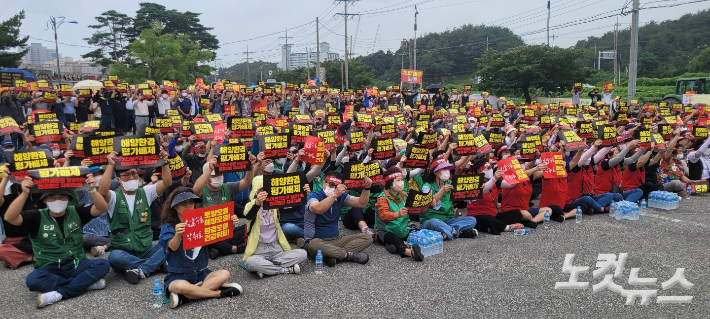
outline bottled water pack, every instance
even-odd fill
[[[417,244],[420,246],[422,254],[426,257],[432,256],[443,252],[443,235],[439,232],[428,230],[423,228],[422,230],[411,232],[407,240],[407,245],[411,248],[413,244]]]
[[[663,191],[653,191],[649,195],[648,207],[661,209],[666,210],[673,210],[678,208],[680,199],[678,195],[675,193]]]

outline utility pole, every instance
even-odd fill
[[[417,30],[417,19],[418,11],[415,3],[415,9],[414,34],[414,38],[413,57],[413,69],[416,70],[417,68],[417,34],[416,36]]]
[[[547,45],[549,48],[550,44],[550,13],[551,5],[550,0],[548,0],[547,7],[548,11],[547,20]]]
[[[628,91],[627,95],[628,101],[634,99],[636,90],[637,67],[638,49],[639,15],[639,0],[633,0],[633,7],[631,33],[630,56],[629,70]]]
[[[287,71],[290,70],[290,59],[288,43],[288,39],[293,37],[288,37],[287,33],[288,29],[286,29],[285,32],[285,36],[283,37],[279,37],[279,39],[285,38],[285,43],[286,61],[286,69]]]
[[[310,73],[310,50],[311,49],[307,48],[307,63],[306,67],[307,71],[307,79],[309,79],[311,78]]]
[[[344,64],[341,60],[341,92],[344,92],[345,90],[344,74],[343,71]]]
[[[322,81],[325,80],[321,78],[320,59],[320,51],[319,30],[319,19],[320,18],[316,17],[316,33],[317,41],[316,46],[317,44],[316,53],[316,73],[318,78]]]
[[[347,24],[347,20],[349,15],[360,15],[358,14],[347,14],[347,2],[356,0],[335,0],[340,1],[344,3],[344,13],[340,14],[339,12],[337,15],[344,15],[344,28],[345,32],[344,37],[344,49],[345,47],[344,56],[344,87],[343,91],[349,89],[349,81],[348,66],[349,60],[348,43]]]
[[[489,49],[489,38],[487,35],[486,40],[486,51],[490,50]]]
[[[50,27],[54,31],[55,47],[55,51],[57,56],[56,61],[57,59],[58,84],[59,86],[61,86],[61,81],[62,79],[60,65],[60,60],[59,56],[58,45],[57,28],[64,23],[65,17],[63,16],[58,17],[50,16],[50,19],[47,25],[47,31]],[[76,21],[69,21],[68,23],[78,24]],[[59,21],[56,20],[59,19]]]
[[[594,50],[593,67],[593,69],[597,69],[596,60],[597,54],[598,56],[597,50],[597,46],[595,42]]]
[[[619,27],[618,21],[618,17],[615,25],[614,38],[614,79],[613,83],[616,87],[617,83],[618,67],[618,25]]]
[[[251,80],[250,78],[249,63],[249,54],[252,53],[256,53],[254,52],[250,52],[247,45],[247,50],[246,52],[242,52],[242,54],[246,54],[246,58],[247,74],[247,85],[249,85]]]

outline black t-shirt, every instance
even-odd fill
[[[21,212],[21,214],[23,221],[20,227],[25,229],[29,234],[29,238],[34,238],[37,236],[39,229],[41,220],[41,216],[39,210],[28,210]],[[75,206],[76,210],[79,215],[81,221],[82,227],[94,218],[91,214],[91,209],[93,208],[93,204],[88,206],[84,207]],[[61,217],[54,217],[54,218],[58,225],[61,232],[63,233],[64,220],[66,215],[62,215]]]

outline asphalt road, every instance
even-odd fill
[[[585,216],[582,225],[570,220],[561,224],[553,222],[550,230],[539,229],[526,236],[480,234],[476,239],[459,239],[445,243],[443,254],[433,256],[420,263],[388,254],[382,246],[373,245],[365,251],[371,255],[367,265],[345,263],[326,269],[323,275],[315,275],[313,262],[303,263],[301,275],[284,275],[259,279],[238,266],[241,254],[210,261],[210,269],[228,269],[232,274],[232,280],[244,286],[245,294],[226,300],[207,300],[191,303],[175,309],[153,309],[150,298],[152,279],[165,277],[162,273],[132,286],[112,271],[107,276],[108,288],[39,309],[35,308],[36,295],[25,288],[24,279],[31,269],[28,265],[17,270],[0,269],[0,318],[175,318],[309,318],[344,317],[393,318],[416,317],[487,318],[708,318],[710,295],[706,282],[710,279],[710,271],[706,264],[710,259],[710,219],[707,208],[710,203],[710,195],[701,195],[680,203],[680,209],[673,211],[651,210],[637,221],[616,221],[605,215]],[[628,253],[623,273],[613,281],[627,290],[638,289],[657,290],[657,296],[692,295],[694,300],[688,304],[660,304],[652,297],[649,305],[626,305],[626,297],[608,290],[593,292],[592,286],[601,282],[603,275],[595,279],[592,274],[599,254],[615,254]],[[590,282],[585,290],[555,290],[555,283],[570,279],[562,270],[565,254],[575,254],[574,266],[590,266],[589,273],[579,275],[579,281]],[[685,268],[685,276],[694,286],[687,290],[679,285],[663,290],[661,284],[673,276],[677,268]],[[653,286],[633,286],[628,283],[631,268],[640,268],[639,277],[659,279]]]

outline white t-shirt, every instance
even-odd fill
[[[149,206],[158,196],[156,189],[156,185],[149,185],[142,188],[145,192],[148,203],[145,204]],[[122,203],[122,205],[127,205],[128,209],[131,216],[132,217],[134,211],[135,199],[135,194],[130,195],[123,193],[126,199],[126,203]],[[115,191],[110,190],[111,198],[108,204],[108,213],[110,218],[112,218],[115,209],[116,201],[116,195]]]

